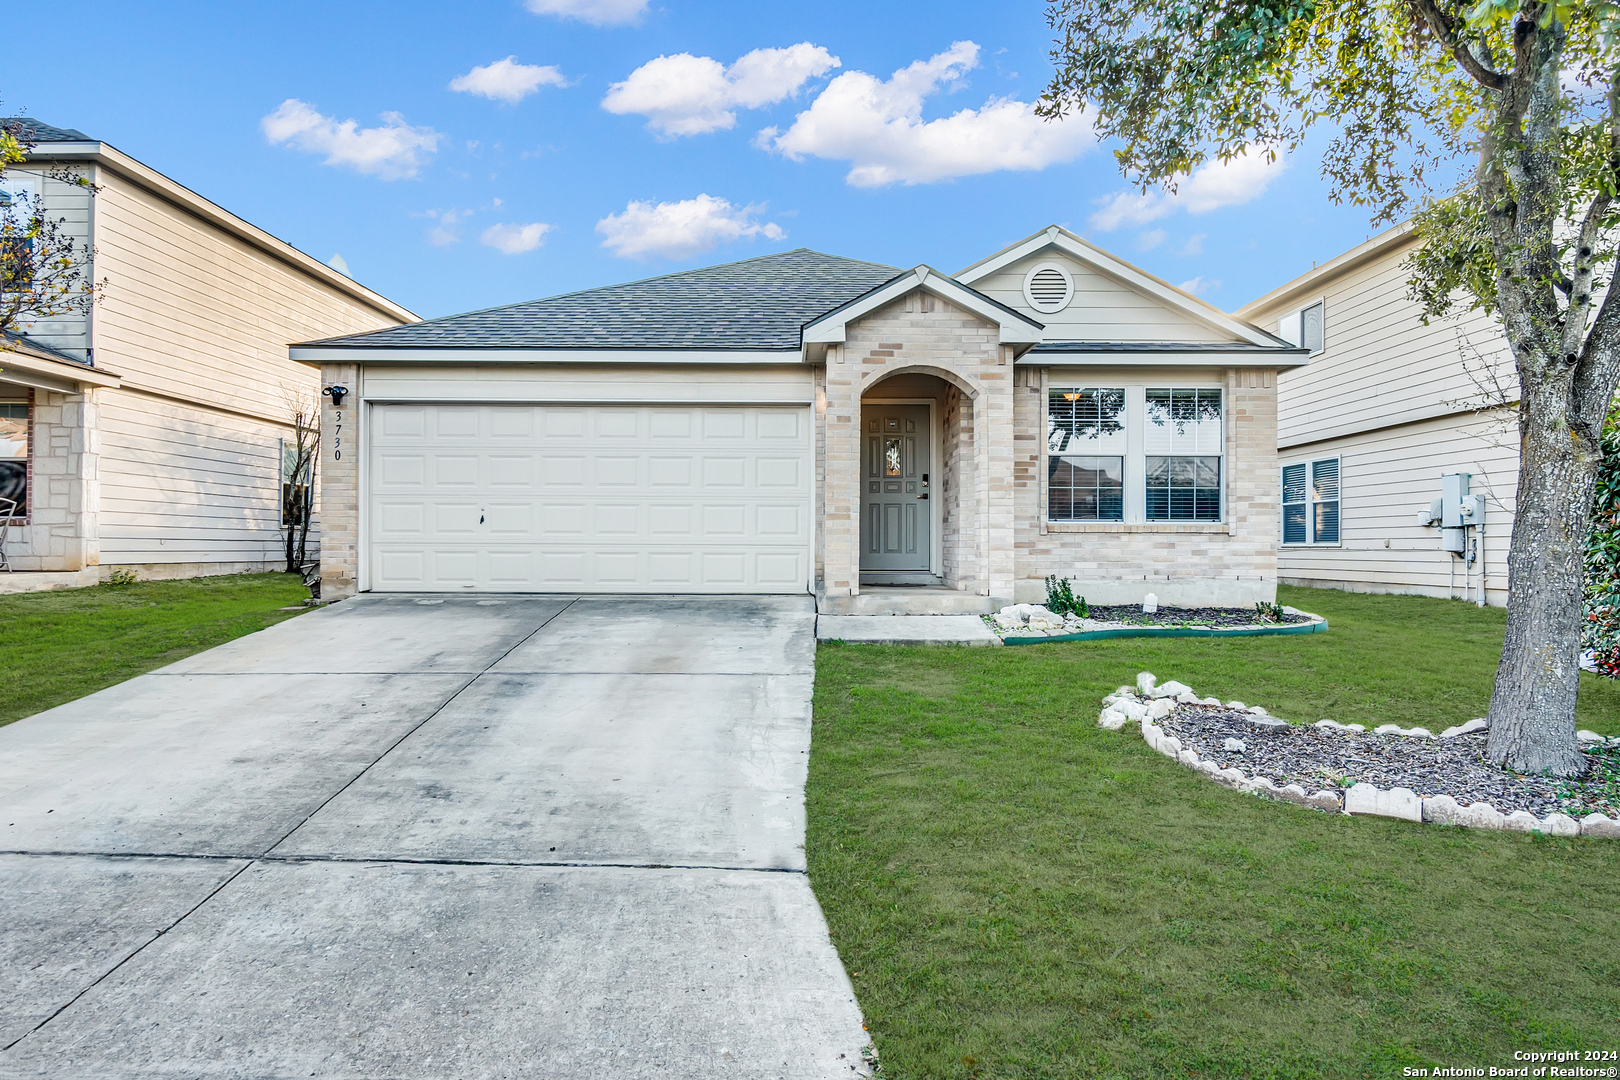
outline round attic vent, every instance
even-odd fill
[[[1071,274],[1063,267],[1053,262],[1034,267],[1025,278],[1024,287],[1025,298],[1039,312],[1051,313],[1063,310],[1072,300],[1074,287]]]

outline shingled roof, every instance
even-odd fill
[[[0,128],[13,131],[18,138],[25,142],[41,143],[60,142],[85,142],[92,141],[89,136],[75,129],[64,129],[45,124],[36,119],[24,117],[0,118]]]
[[[804,324],[901,274],[895,267],[838,257],[802,248],[792,251],[364,333],[306,343],[322,347],[390,348],[798,350]]]

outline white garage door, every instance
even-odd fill
[[[809,410],[803,407],[377,405],[370,420],[369,532],[371,588],[384,591],[804,592],[807,588],[811,526],[811,447]]]

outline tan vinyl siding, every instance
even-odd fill
[[[1338,456],[1341,460],[1341,544],[1337,546],[1284,546],[1279,549],[1279,578],[1286,583],[1323,585],[1362,591],[1447,596],[1449,572],[1456,570],[1455,596],[1462,596],[1462,565],[1440,549],[1440,530],[1418,524],[1418,514],[1440,495],[1442,473],[1471,472],[1471,492],[1487,496],[1484,550],[1488,602],[1499,606],[1506,601],[1507,559],[1517,484],[1517,449],[1510,418],[1498,413],[1453,415],[1319,442],[1279,453],[1280,464]]]
[[[288,392],[310,392],[319,382],[312,368],[288,360],[287,346],[294,342],[397,325],[396,321],[116,175],[104,171],[96,206],[98,273],[110,279],[107,295],[95,312],[96,363],[123,376],[126,385],[266,417],[283,417]]]
[[[1480,386],[1464,364],[1465,353],[1493,365],[1510,398],[1517,394],[1511,359],[1495,316],[1476,311],[1454,318],[1435,318],[1425,325],[1418,306],[1407,297],[1405,261],[1413,245],[1398,243],[1365,265],[1325,281],[1319,292],[1286,305],[1247,311],[1246,316],[1265,330],[1276,331],[1278,317],[1321,299],[1324,303],[1324,349],[1305,367],[1281,373],[1279,385],[1279,440],[1282,447],[1458,412],[1472,406],[1480,397]]]
[[[10,177],[31,177],[37,186],[46,215],[63,222],[63,232],[75,241],[78,255],[88,255],[92,246],[92,195],[90,190],[47,177],[43,169],[15,166],[6,171]],[[71,313],[60,317],[21,322],[15,329],[37,341],[82,359],[89,345],[89,313]],[[84,273],[84,282],[94,281],[101,276],[100,266],[89,266]],[[75,171],[90,176],[89,168],[80,167]]]
[[[101,429],[101,559],[106,564],[278,562],[281,557],[278,440],[288,434],[284,428],[242,417],[167,402],[117,389],[99,393]]]
[[[1157,300],[1093,270],[1055,250],[1047,249],[975,282],[973,288],[1007,306],[1024,313],[1046,326],[1047,339],[1131,342],[1230,342],[1232,336],[1177,312]],[[1058,263],[1068,270],[1074,281],[1074,293],[1069,305],[1059,312],[1045,312],[1034,309],[1024,295],[1024,281],[1031,268],[1044,263]]]
[[[316,370],[288,359],[287,345],[294,342],[397,325],[398,321],[116,174],[102,169],[94,213],[99,275],[109,279],[106,297],[95,309],[94,338],[96,365],[123,376],[123,388],[99,393],[101,424],[100,496],[101,560],[104,564],[239,567],[281,560],[278,439],[289,436],[292,400],[316,398],[321,384]]]

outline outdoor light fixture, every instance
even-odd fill
[[[323,388],[323,396],[327,396],[331,398],[334,408],[341,409],[343,400],[348,392],[347,387],[342,385],[334,385]]]

